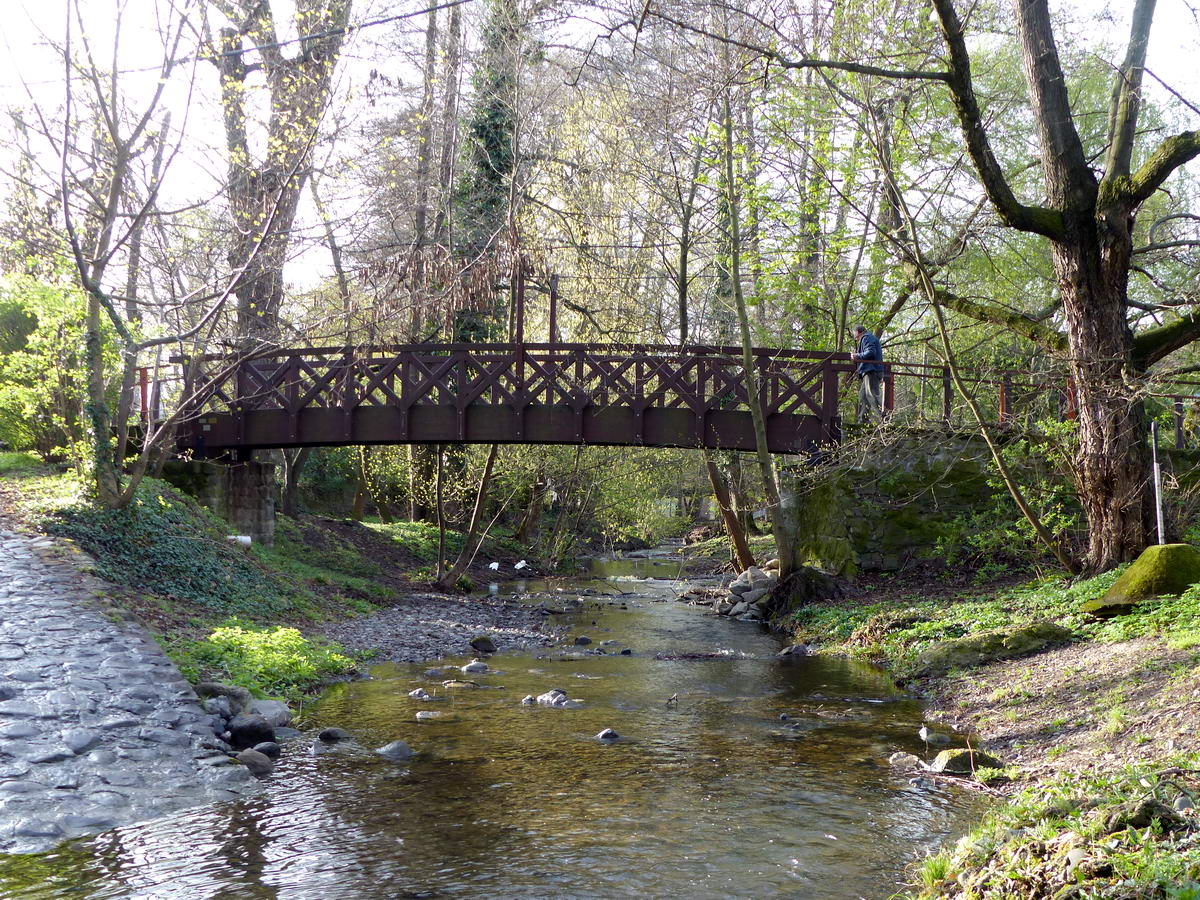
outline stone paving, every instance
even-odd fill
[[[0,529],[0,852],[30,852],[48,849],[61,840],[163,815],[198,804],[234,799],[257,790],[259,784],[246,768],[231,761],[213,732],[221,722],[205,712],[186,681],[141,625],[127,621],[99,596],[106,584],[84,573],[71,550],[47,538],[31,537]]]

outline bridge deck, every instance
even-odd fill
[[[529,443],[616,445],[754,450],[755,440],[739,350],[728,347],[605,346],[584,344],[420,345],[379,348],[304,348],[261,355],[236,363],[216,357],[202,361],[197,392],[180,433],[180,446],[203,456],[235,450],[328,445],[410,443]],[[759,403],[766,418],[769,450],[785,454],[806,453],[839,440],[841,423],[838,413],[839,379],[851,369],[844,357],[801,351],[755,350]]]

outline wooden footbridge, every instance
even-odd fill
[[[423,444],[506,443],[600,445],[754,450],[756,445],[740,347],[515,342],[508,344],[424,344],[361,348],[294,348],[262,353],[237,361],[215,356],[196,361],[178,435],[178,449],[198,457],[246,457],[255,449],[372,444]],[[809,454],[839,443],[843,434],[843,412],[853,408],[856,389],[847,353],[756,348],[752,353],[758,390],[753,400],[764,413],[769,451],[780,454]],[[967,373],[977,403],[996,427],[1036,430],[1038,420],[1075,418],[1075,393],[1066,379],[1022,373]],[[883,415],[946,431],[976,426],[955,396],[948,367],[900,362],[886,364]],[[1191,394],[1163,394],[1146,398],[1174,419],[1176,447],[1195,442],[1184,412],[1200,426],[1200,386]],[[143,369],[142,410],[157,406]]]
[[[300,348],[262,354],[231,365],[226,357],[205,359],[194,383],[202,386],[194,396],[180,432],[180,446],[202,457],[257,449],[362,444],[450,443],[509,443],[700,447],[754,450],[755,441],[740,348],[549,343],[545,344],[425,344],[370,348]],[[763,411],[770,451],[783,454],[807,453],[840,440],[839,390],[852,365],[844,355],[760,348],[753,353],[758,390],[754,400]]]

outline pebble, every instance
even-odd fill
[[[271,758],[263,753],[253,749],[244,749],[237,753],[236,758],[253,776],[262,777],[268,775],[273,771],[274,763]]]
[[[487,631],[494,645],[502,643],[507,650],[540,648],[556,643],[558,630],[547,626],[535,609],[500,597],[455,597],[432,594],[412,596],[410,604],[386,609],[372,615],[328,624],[324,628],[325,636],[351,649],[377,650],[379,660],[418,662],[458,653],[482,632]],[[426,677],[441,679],[446,675],[441,670],[430,670]],[[476,652],[494,652],[475,647]]]
[[[140,625],[111,622],[95,599],[103,584],[79,571],[77,562],[40,553],[56,544],[49,538],[32,539],[0,528],[0,660],[5,679],[0,684],[0,735],[8,755],[0,769],[0,795],[6,804],[27,804],[24,818],[10,807],[0,834],[0,854],[45,852],[67,837],[75,837],[160,816],[165,801],[164,784],[172,782],[169,801],[177,809],[212,801],[208,767],[194,756],[196,746],[213,732],[199,726],[199,705],[180,674]],[[232,796],[242,796],[257,789],[254,783],[229,786]]]
[[[406,761],[416,754],[411,747],[403,740],[396,740],[376,749],[375,753],[387,759],[394,761]]]

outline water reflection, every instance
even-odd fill
[[[262,798],[194,811],[96,837],[25,862],[0,864],[0,895],[16,897],[295,898],[494,897],[885,897],[895,889],[899,871],[912,854],[963,828],[977,810],[963,795],[912,787],[882,763],[895,748],[921,752],[918,705],[897,695],[884,675],[850,660],[776,660],[777,643],[755,626],[716,619],[669,601],[669,585],[621,583],[630,611],[618,600],[588,595],[582,608],[558,618],[608,651],[602,656],[571,647],[537,655],[500,653],[476,690],[448,690],[421,675],[425,666],[379,666],[373,680],[334,686],[310,714],[310,725],[346,727],[367,749],[401,737],[423,753],[404,767],[353,749],[317,756],[291,746]],[[586,702],[580,710],[520,706],[519,699],[557,687]],[[625,739],[609,746],[593,738],[604,727],[614,727]],[[406,695],[419,684],[441,699],[422,703]],[[422,708],[451,714],[433,722],[414,721]],[[714,658],[677,658],[720,650]]]

